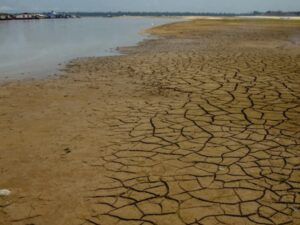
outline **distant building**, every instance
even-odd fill
[[[43,14],[35,14],[35,18],[40,19],[44,19],[48,18],[47,15]]]
[[[49,12],[51,13],[47,13],[47,17],[53,19],[53,18],[57,18],[57,13],[54,11]]]
[[[14,16],[10,14],[2,13],[0,13],[0,20],[9,20],[14,19]]]
[[[35,19],[35,15],[30,13],[20,13],[22,14],[17,14],[15,15],[15,19],[23,19],[21,20],[28,19]]]
[[[26,13],[12,14],[0,13],[0,20],[22,20],[39,19],[47,19],[66,18],[76,18],[78,17],[65,13],[57,13],[54,11],[51,12],[43,14],[37,13]]]

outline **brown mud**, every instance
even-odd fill
[[[269,224],[300,224],[300,22],[291,21],[248,20],[247,19],[214,21],[197,20],[154,27],[151,32],[162,36],[157,40],[146,41],[135,47],[122,49],[128,54],[121,56],[75,60],[68,65],[64,76],[45,80],[8,82],[0,84],[0,188],[12,190],[11,196],[0,197],[0,225],[135,225],[228,224],[232,225]]]

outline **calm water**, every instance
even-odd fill
[[[18,21],[4,21],[0,22],[0,79],[12,79],[35,78],[43,77],[57,72],[59,65],[77,57],[104,56],[117,54],[115,48],[121,46],[132,46],[147,37],[138,33],[140,31],[151,26],[174,21],[173,19],[135,18],[82,18],[80,19],[74,19]]]

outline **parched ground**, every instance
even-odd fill
[[[65,76],[41,81],[30,81],[1,83],[0,90],[0,189],[7,188],[13,192],[9,197],[0,197],[0,225],[167,225],[202,224],[206,225],[227,224],[231,225],[270,224],[300,224],[300,22],[294,21],[248,20],[229,20],[219,21],[197,20],[166,25],[152,29],[153,33],[162,35],[161,39],[143,42],[138,47],[122,49],[128,54],[123,56],[77,60],[67,66]]]

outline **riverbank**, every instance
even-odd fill
[[[121,49],[127,55],[76,60],[68,64],[63,76],[46,80],[5,82],[0,85],[0,176],[0,189],[9,189],[12,195],[0,198],[0,225],[41,224],[45,225],[62,224],[66,225],[83,224],[221,224],[296,224],[300,222],[299,208],[300,200],[298,191],[300,182],[299,165],[300,124],[299,37],[299,23],[286,21],[278,22],[238,20],[232,21],[195,20],[186,22],[167,24],[147,31],[162,37],[160,39],[144,41],[135,47]]]

